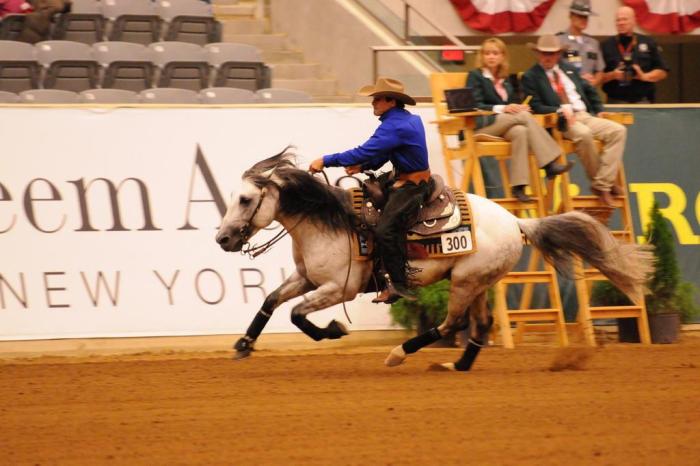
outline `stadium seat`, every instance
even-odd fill
[[[145,90],[140,93],[141,102],[144,103],[171,104],[200,104],[199,95],[195,92],[187,89],[171,88],[154,88]]]
[[[242,89],[223,87],[212,87],[200,91],[200,98],[203,104],[248,104],[257,103],[257,99],[253,91]]]
[[[123,103],[140,103],[140,99],[138,93],[132,91],[120,89],[92,89],[90,90],[82,91],[80,94],[80,99],[82,103],[98,103],[102,104]]]
[[[22,14],[11,14],[4,17],[0,20],[0,40],[16,40],[23,29],[26,18],[26,15]]]
[[[297,90],[280,88],[267,88],[259,90],[255,93],[258,97],[260,103],[312,103],[312,96],[305,92]]]
[[[102,87],[127,90],[138,92],[153,87],[154,81],[155,66],[150,60],[150,51],[143,45],[135,43],[107,41],[93,44],[93,55],[102,66],[105,71],[102,80]]]
[[[246,89],[253,91],[269,87],[271,83],[271,74],[269,68],[264,63],[256,62],[236,62],[230,61],[222,64],[217,68],[214,81],[214,86],[221,87],[232,87]]]
[[[198,91],[209,86],[209,65],[206,60],[206,56],[202,47],[194,44],[178,42],[160,42],[148,45],[152,53],[153,61],[161,70],[158,86],[193,90]]]
[[[16,93],[26,90],[38,88],[41,78],[41,67],[36,60],[35,49],[32,45],[26,43],[14,41],[0,41],[0,90]]]
[[[139,43],[146,45],[160,40],[162,25],[162,21],[157,13],[155,4],[149,0],[104,0],[102,8],[103,15],[112,21],[111,31],[109,35],[109,40]]]
[[[186,42],[200,45],[204,45],[208,43],[215,43],[221,41],[222,31],[221,23],[211,17],[199,16],[179,15],[172,19],[169,24],[164,40]]]
[[[90,44],[104,40],[106,21],[102,15],[100,2],[93,0],[72,0],[72,5],[70,13],[60,15],[50,37],[55,40],[68,40]]]
[[[19,101],[19,96],[16,94],[11,92],[1,91],[0,92],[0,103],[18,103]]]
[[[159,15],[162,18],[167,22],[171,22],[176,16],[191,16],[212,17],[212,9],[210,4],[199,0],[158,0],[156,8]]]
[[[214,43],[205,45],[205,49],[208,61],[215,69],[214,85],[218,87],[232,87],[246,89],[253,91],[271,86],[271,75],[269,67],[265,65],[257,48],[246,44],[228,43]]]
[[[48,89],[59,89],[77,92],[84,90],[97,88],[99,79],[99,64],[93,59],[91,47],[82,43],[70,41],[42,41],[35,45],[38,61],[47,69],[43,81],[43,88]]]
[[[213,66],[217,67],[226,62],[234,61],[239,62],[262,62],[264,61],[258,48],[252,45],[230,42],[209,43],[204,46],[208,62]]]
[[[81,103],[77,93],[65,90],[51,89],[35,89],[21,92],[20,95],[20,99],[22,103],[68,104]]]

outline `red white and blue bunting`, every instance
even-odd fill
[[[497,34],[509,32],[526,32],[533,31],[539,28],[555,0],[451,0],[458,13],[468,27],[479,31]]]

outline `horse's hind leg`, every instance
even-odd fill
[[[306,318],[307,314],[312,312],[330,307],[343,301],[343,293],[334,283],[326,283],[312,293],[304,296],[304,301],[294,307],[291,313],[291,321],[301,330],[307,335],[316,341],[324,339],[337,339],[348,334],[346,327],[340,322],[333,320],[324,328],[320,328]]]
[[[487,293],[483,292],[475,298],[469,309],[470,329],[470,337],[462,357],[456,363],[446,363],[442,366],[451,370],[464,371],[468,371],[472,366],[481,349],[486,343],[491,326],[493,322],[493,318],[488,315]]]
[[[234,348],[236,350],[235,359],[241,359],[249,356],[253,349],[253,345],[271,317],[274,310],[283,303],[290,299],[301,295],[313,289],[313,285],[296,271],[292,275],[283,282],[279,287],[266,297],[263,304],[246,331],[246,334],[235,343]]]
[[[450,293],[448,304],[448,313],[446,319],[439,327],[435,327],[422,334],[408,340],[401,345],[394,347],[385,360],[385,365],[392,367],[403,363],[407,355],[414,353],[422,348],[439,340],[459,330],[466,328],[468,322],[466,318],[466,310],[471,300],[471,294],[469,289],[456,287],[453,283]]]

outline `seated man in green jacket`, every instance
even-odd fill
[[[562,48],[558,39],[553,35],[545,35],[540,37],[537,44],[527,44],[536,51],[538,62],[523,75],[522,82],[524,92],[532,97],[530,104],[536,114],[559,113],[567,122],[563,135],[574,142],[576,151],[584,166],[591,183],[591,190],[604,204],[613,207],[613,195],[622,195],[622,188],[615,185],[615,181],[624,150],[626,139],[626,128],[621,124],[602,118],[607,112],[602,112],[603,106],[597,92],[572,66],[560,61]],[[595,139],[601,140],[604,144],[602,152],[598,153],[595,146]]]

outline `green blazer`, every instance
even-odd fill
[[[530,105],[534,112],[539,114],[554,113],[558,110],[561,104],[560,98],[553,89],[544,69],[540,64],[536,64],[523,74],[522,81],[523,90],[527,96],[533,96]],[[603,110],[603,106],[596,89],[580,76],[577,70],[568,64],[560,62],[559,67],[573,82],[587,109],[590,114],[596,115]]]
[[[466,85],[472,89],[476,107],[481,110],[492,111],[495,105],[506,105],[511,103],[515,103],[515,93],[513,88],[507,80],[504,81],[504,87],[507,93],[508,99],[504,101],[497,92],[493,83],[490,79],[484,76],[481,69],[474,69],[469,72]],[[487,116],[479,116],[476,120],[476,129],[491,125],[495,122],[496,115],[489,115]]]

